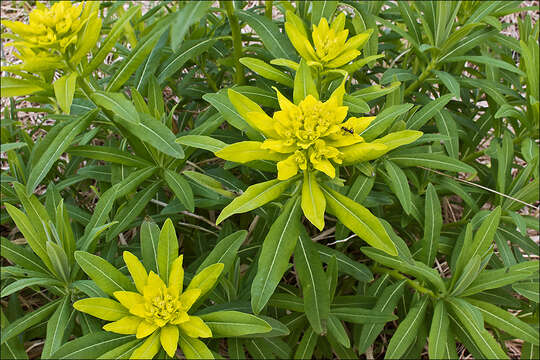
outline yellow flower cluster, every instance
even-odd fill
[[[174,356],[181,333],[192,338],[208,338],[212,336],[212,331],[199,316],[187,315],[193,304],[213,286],[223,269],[223,264],[219,263],[207,267],[194,277],[187,288],[182,292],[183,286],[184,273],[182,265],[183,259],[182,255],[175,259],[172,263],[167,287],[161,277],[152,271],[147,273],[141,262],[130,252],[125,251],[123,255],[124,260],[133,279],[138,292],[126,291],[117,291],[112,294],[119,302],[105,298],[89,298],[77,301],[73,306],[78,310],[99,318],[113,322],[104,325],[103,330],[121,334],[135,334],[138,339],[149,336],[145,343],[132,354],[133,359],[144,358],[143,353],[147,354],[149,345],[155,348],[149,353],[157,354],[160,342],[169,356]]]
[[[367,143],[360,135],[376,117],[352,117],[346,120],[348,107],[342,105],[344,90],[343,83],[325,103],[320,101],[310,94],[296,105],[290,101],[276,89],[278,99],[281,110],[274,113],[273,118],[269,116],[256,104],[243,95],[231,89],[229,91],[229,98],[237,110],[250,125],[263,133],[266,138],[263,142],[247,141],[229,145],[215,154],[224,159],[242,163],[254,160],[277,160],[278,180],[286,180],[297,174],[299,170],[313,171],[313,169],[320,171],[332,178],[336,175],[335,164],[347,164],[375,159],[390,150],[388,146],[379,142]]]
[[[344,13],[340,13],[329,26],[327,19],[322,17],[318,25],[313,25],[312,38],[314,47],[310,42],[302,20],[292,12],[288,11],[285,25],[285,29],[291,42],[298,52],[307,62],[310,66],[317,65],[327,68],[339,68],[358,57],[361,53],[359,49],[364,45],[371,35],[371,30],[366,31],[356,35],[347,40],[348,34],[348,30],[344,29],[346,17]]]
[[[2,21],[4,25],[14,33],[14,42],[9,45],[16,47],[20,54],[19,57],[25,62],[32,64],[23,69],[33,71],[46,70],[55,67],[59,67],[65,55],[71,47],[81,42],[85,26],[88,22],[92,22],[92,31],[99,31],[101,27],[101,21],[97,16],[97,11],[100,3],[83,2],[76,6],[72,5],[71,1],[57,1],[50,9],[38,1],[35,8],[29,15],[29,24],[12,21]],[[93,39],[97,37],[94,33],[91,40],[95,43]]]

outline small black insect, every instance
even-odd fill
[[[351,134],[354,134],[354,130],[353,129],[345,128],[347,127],[342,127],[341,129]]]

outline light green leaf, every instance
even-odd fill
[[[137,125],[140,121],[139,116],[135,107],[122,93],[117,93],[100,91],[96,91],[91,94],[91,99],[98,105],[112,112],[116,116],[122,119],[124,125]]]
[[[425,211],[424,236],[421,241],[422,247],[421,257],[423,262],[431,267],[436,258],[442,224],[442,219],[441,206],[434,186],[430,183],[427,188],[426,194]]]
[[[326,0],[322,1],[316,1],[312,3],[311,24],[318,25],[321,19],[322,18],[326,18],[329,22],[337,7],[339,1],[333,1]]]
[[[214,153],[225,148],[227,144],[217,139],[213,138],[209,136],[201,135],[187,135],[179,137],[174,141],[180,144],[210,151]]]
[[[53,84],[56,99],[58,104],[62,111],[66,114],[70,114],[70,110],[74,95],[76,87],[77,73],[73,72],[63,76],[56,80]]]
[[[68,322],[73,311],[70,296],[66,296],[57,308],[55,312],[47,323],[47,330],[43,350],[41,356],[43,359],[51,358],[51,354],[53,353],[62,345],[65,331],[68,327]]]
[[[371,212],[361,205],[353,201],[347,197],[335,191],[323,186],[322,189],[325,195],[327,202],[328,210],[336,216],[341,222],[355,233],[362,239],[372,246],[393,255],[397,255],[397,249],[391,240],[380,222]]]
[[[317,184],[316,173],[313,171],[304,171],[304,180],[302,186],[301,204],[303,212],[307,219],[321,231],[324,229],[324,216],[326,205],[326,199],[318,183]]]
[[[95,359],[106,352],[116,348],[121,345],[135,339],[135,335],[122,335],[104,331],[97,332],[88,334],[66,343],[62,346],[54,353],[52,354],[51,358],[58,359]]]
[[[278,69],[268,64],[262,60],[256,58],[246,57],[242,57],[239,61],[248,68],[258,74],[267,79],[272,80],[289,87],[292,88],[294,87],[293,80],[290,76]]]
[[[74,156],[79,156],[92,159],[100,160],[113,163],[140,168],[142,168],[154,165],[153,164],[139,157],[118,149],[118,148],[107,146],[89,146],[87,145],[83,146],[70,147],[65,151]]]
[[[319,96],[315,82],[312,76],[311,70],[304,59],[301,59],[299,67],[294,79],[293,102],[297,105],[309,95],[311,95],[318,100]]]
[[[399,200],[404,210],[407,214],[410,214],[411,208],[411,194],[407,178],[405,174],[402,169],[389,160],[384,162],[386,171],[391,181],[392,189]]]
[[[357,324],[376,323],[384,323],[398,319],[396,316],[389,312],[380,312],[373,309],[355,308],[350,308],[340,307],[338,308],[332,308],[331,315],[335,316],[342,320],[352,322]]]
[[[21,79],[10,77],[2,77],[1,84],[1,97],[3,98],[28,95],[34,93],[38,91],[44,90],[44,88],[36,84],[36,81]]]
[[[236,311],[219,311],[201,315],[199,316],[212,331],[212,337],[232,337],[257,333],[265,333],[271,331],[272,327],[265,321],[254,315],[244,313]]]
[[[214,355],[203,342],[197,339],[187,336],[181,332],[180,333],[179,344],[186,358],[191,359],[214,359]]]
[[[2,289],[0,297],[5,297],[17,292],[25,288],[35,286],[47,287],[52,286],[60,286],[64,283],[56,279],[48,278],[39,278],[34,277],[28,278],[19,279],[9,284]]]
[[[402,167],[419,166],[442,170],[446,170],[454,172],[464,172],[472,174],[476,174],[476,170],[471,166],[460,161],[444,155],[429,153],[408,153],[404,151],[399,152],[388,156],[388,160],[392,160]]]
[[[224,208],[216,221],[217,225],[229,217],[235,214],[248,212],[261,206],[279,197],[296,179],[294,177],[288,180],[282,181],[277,179],[268,181],[254,185],[252,185],[240,196],[236,198],[228,205]]]

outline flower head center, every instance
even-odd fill
[[[172,296],[165,291],[165,292],[146,301],[145,305],[146,311],[146,318],[161,327],[170,322],[176,322],[185,316],[186,312],[178,298]]]

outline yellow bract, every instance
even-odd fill
[[[274,113],[273,118],[266,115],[258,105],[243,95],[230,89],[228,94],[231,101],[240,113],[244,113],[247,122],[268,137],[264,142],[256,142],[252,141],[233,144],[217,152],[216,155],[224,159],[242,163],[259,159],[264,159],[277,161],[278,179],[285,180],[297,174],[299,170],[306,171],[318,170],[332,178],[336,176],[335,166],[340,164],[354,162],[347,158],[354,159],[369,152],[373,149],[385,150],[387,145],[381,144],[365,143],[360,133],[365,130],[375,117],[352,117],[345,121],[348,108],[342,105],[343,91],[343,83],[326,102],[322,102],[309,95],[296,105],[287,99],[276,89],[281,110]],[[362,143],[361,155],[353,145]],[[256,120],[264,117],[268,118],[263,123]],[[362,160],[370,160],[376,157],[367,158],[363,156]],[[252,110],[249,113],[242,110],[247,108]]]
[[[101,21],[97,16],[97,10],[100,4],[95,5],[90,2],[73,6],[71,1],[58,1],[50,9],[38,2],[35,9],[29,14],[29,24],[11,21],[1,22],[15,34],[15,41],[9,45],[16,47],[22,60],[31,65],[21,68],[31,71],[39,71],[61,66],[61,62],[69,47],[81,42],[80,37],[83,32],[85,24],[90,21],[101,27]]]
[[[179,340],[180,332],[192,338],[207,338],[212,336],[211,330],[198,316],[187,315],[193,304],[204,294],[212,288],[223,269],[223,264],[214,264],[204,269],[193,278],[187,289],[183,291],[183,280],[184,274],[182,266],[183,256],[179,256],[172,264],[167,286],[160,276],[151,271],[148,275],[143,265],[134,255],[126,251],[123,255],[124,260],[133,279],[138,292],[124,291],[114,291],[114,297],[119,301],[103,298],[94,298],[79,300],[73,306],[78,310],[106,320],[116,320],[103,326],[104,330],[121,334],[135,334],[137,338],[149,337],[132,355],[132,359],[146,358],[150,345],[158,339],[157,331],[162,346],[169,356],[174,356]],[[103,310],[97,311],[98,307]]]
[[[327,19],[322,17],[318,25],[313,25],[312,37],[313,45],[309,41],[303,22],[297,15],[290,11],[286,12],[287,19],[285,26],[287,34],[293,45],[301,56],[307,61],[309,65],[318,65],[324,68],[338,68],[350,62],[360,55],[360,49],[370,37],[372,31],[368,30],[354,36],[347,40],[348,34],[348,30],[344,29],[345,21],[345,14],[341,13],[335,18],[331,25],[329,25]]]

